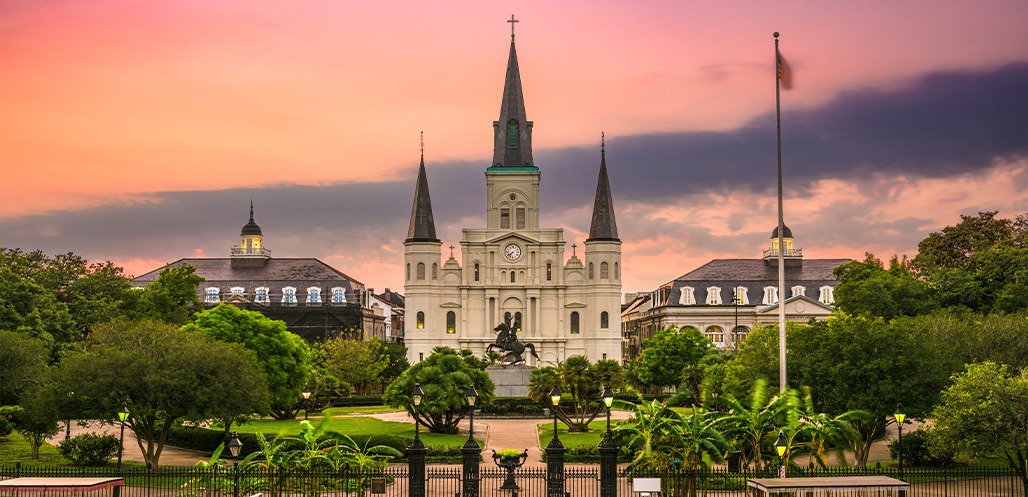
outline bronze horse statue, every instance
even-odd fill
[[[536,352],[534,344],[530,343],[521,343],[517,336],[517,330],[520,329],[520,320],[516,319],[511,324],[509,316],[505,321],[496,326],[493,331],[498,334],[495,342],[486,347],[486,352],[491,352],[495,347],[505,354],[504,359],[510,359],[502,362],[506,365],[513,365],[526,362],[522,354],[527,350],[538,360],[541,360]]]

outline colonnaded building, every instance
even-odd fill
[[[471,349],[478,356],[496,339],[494,328],[506,319],[521,323],[517,338],[534,345],[543,364],[553,364],[573,355],[584,355],[593,360],[606,359],[621,360],[622,338],[619,325],[621,292],[621,242],[618,237],[603,148],[601,154],[589,239],[584,242],[583,260],[573,244],[571,258],[565,258],[566,245],[563,228],[540,228],[540,169],[532,158],[532,122],[527,120],[513,32],[498,121],[493,121],[494,149],[492,164],[485,170],[486,188],[485,228],[463,228],[458,262],[451,247],[449,258],[442,261],[442,243],[436,236],[423,151],[414,196],[414,200],[405,247],[405,342],[410,362],[422,360],[437,346]],[[526,352],[527,365],[539,364]]]

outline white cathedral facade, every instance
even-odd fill
[[[421,160],[405,249],[405,342],[411,363],[427,358],[437,345],[470,350],[479,357],[496,339],[495,327],[505,321],[521,324],[516,336],[523,343],[533,343],[540,359],[524,353],[528,365],[553,365],[573,355],[583,355],[594,361],[602,359],[621,361],[620,305],[621,301],[621,242],[618,236],[603,149],[601,155],[590,233],[581,252],[573,244],[571,257],[567,257],[563,228],[540,228],[540,172],[532,157],[532,122],[527,120],[514,40],[512,36],[499,119],[494,122],[494,156],[491,166],[485,169],[486,185],[485,228],[463,228],[458,262],[451,246],[449,258],[443,260],[442,243],[436,236],[423,155]]]

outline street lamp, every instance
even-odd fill
[[[784,435],[784,431],[780,430],[778,437],[774,445],[780,461],[779,474],[779,478],[785,478],[786,472],[784,457],[787,447],[787,442]]]
[[[301,394],[304,400],[304,406],[305,420],[309,419],[308,418],[309,404],[310,406],[309,400],[312,394],[311,390],[309,388],[305,388],[305,389]]]
[[[604,404],[606,407],[606,427],[605,438],[609,441],[611,432],[610,428],[611,408],[614,397],[613,393],[609,386],[604,386],[601,396]]]
[[[614,394],[608,384],[603,389],[601,395],[602,400],[606,408],[606,431],[599,445],[598,450],[600,454],[600,497],[616,497],[617,457],[618,448],[614,443],[611,436],[610,422],[611,414],[611,408],[614,398]]]
[[[418,408],[423,400],[424,394],[423,390],[421,388],[419,383],[416,383],[411,393],[411,396],[414,407],[415,429],[416,427],[415,434],[414,444],[421,444],[419,433],[419,426],[420,424],[418,416]]]
[[[549,394],[553,409],[554,428],[553,439],[552,445],[560,443],[558,438],[557,431],[557,409],[562,395],[558,387],[554,386]]]
[[[894,416],[894,418],[897,424],[899,432],[898,437],[898,446],[899,474],[901,480],[903,478],[902,437],[903,425],[907,415],[902,411],[902,407],[901,403],[897,403],[896,410]]]
[[[546,448],[547,470],[547,497],[563,497],[565,494],[564,458],[566,449],[559,440],[557,430],[557,410],[561,397],[561,392],[555,385],[549,395],[553,409],[554,423],[554,429],[553,438]]]
[[[122,408],[118,413],[118,416],[121,424],[120,433],[120,438],[117,468],[120,473],[122,463],[122,458],[124,442],[124,435],[125,425],[130,413],[126,402],[123,401]]]
[[[474,440],[473,435],[474,434],[473,421],[474,409],[478,396],[477,392],[474,385],[470,385],[465,394],[469,408],[469,436],[465,446],[474,445],[477,449],[477,444]]]
[[[232,431],[227,447],[234,461],[234,497],[239,497],[239,483],[238,460],[243,445],[239,439],[236,431]]]
[[[405,453],[408,458],[408,485],[410,497],[425,497],[425,457],[427,453],[427,449],[420,439],[419,431],[420,423],[418,416],[418,409],[425,395],[419,384],[416,383],[410,395],[412,400],[415,423],[415,437],[412,443],[406,448]]]

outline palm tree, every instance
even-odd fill
[[[626,422],[619,423],[613,432],[620,445],[635,451],[634,457],[626,469],[635,472],[660,472],[669,470],[676,454],[684,444],[680,427],[685,423],[680,414],[669,408],[665,403],[654,400],[649,403],[636,404],[634,418]]]
[[[770,447],[785,419],[785,413],[790,408],[789,395],[769,396],[765,380],[759,378],[753,387],[748,404],[744,405],[732,396],[726,394],[719,399],[719,403],[727,406],[728,411],[721,420],[726,434],[733,440],[736,448],[742,452],[744,460],[753,463],[757,472],[763,468],[763,447]]]
[[[694,406],[691,415],[680,418],[682,422],[678,429],[680,442],[679,451],[682,469],[688,472],[687,490],[690,497],[696,497],[696,471],[703,469],[709,469],[714,462],[720,462],[724,461],[723,454],[728,450],[728,444],[717,428],[720,421],[719,413],[707,411],[698,411]]]
[[[820,468],[827,468],[827,451],[829,446],[835,446],[841,454],[844,447],[850,443],[859,441],[861,436],[851,422],[855,420],[871,418],[871,414],[861,410],[851,410],[834,417],[824,413],[815,412],[810,387],[804,387],[801,405],[803,421],[807,433],[810,439],[805,445],[810,455],[812,466],[815,462]],[[845,462],[844,458],[840,457],[841,461]]]

